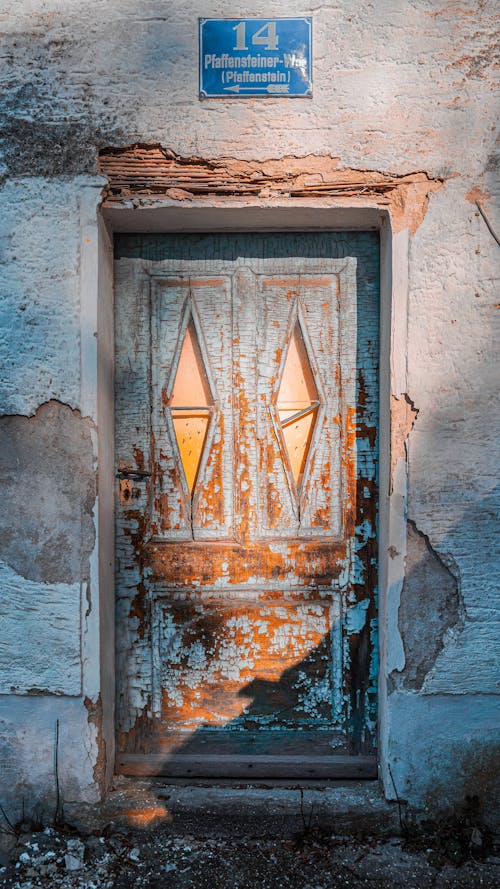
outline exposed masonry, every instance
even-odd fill
[[[408,227],[413,234],[425,216],[430,195],[442,186],[444,179],[419,171],[402,175],[339,167],[340,159],[330,156],[285,157],[278,160],[255,161],[242,161],[232,158],[207,159],[196,157],[183,158],[157,143],[145,144],[138,143],[130,146],[105,148],[100,151],[99,171],[108,178],[109,184],[104,193],[105,206],[115,206],[132,199],[134,206],[141,206],[153,197],[156,201],[161,197],[181,201],[190,201],[195,197],[233,196],[266,198],[277,197],[305,198],[332,197],[373,199],[379,205],[390,210],[395,230]]]
[[[27,580],[49,584],[72,584],[88,580],[89,573],[88,562],[95,540],[93,513],[96,494],[96,482],[90,420],[82,418],[79,411],[53,400],[40,406],[33,417],[10,415],[0,417],[0,474],[3,492],[3,513],[0,519],[0,559]]]
[[[398,682],[397,675],[393,674],[396,684],[417,691],[421,690],[426,677],[446,643],[446,633],[453,628],[461,629],[464,621],[464,607],[459,587],[459,580],[433,548],[427,536],[419,530],[414,522],[410,520],[407,525],[407,541],[406,570],[399,610],[399,625],[405,653],[405,665]]]
[[[88,714],[88,722],[90,726],[95,726],[96,732],[97,756],[93,767],[94,779],[103,794],[104,793],[106,784],[106,771],[107,757],[106,742],[103,736],[102,728],[103,714],[103,710],[101,694],[100,693],[95,701],[86,696],[84,699],[84,704]]]

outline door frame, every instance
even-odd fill
[[[393,792],[388,766],[390,734],[387,699],[390,689],[390,673],[404,665],[404,653],[398,626],[398,609],[404,574],[406,539],[407,475],[406,435],[396,422],[397,407],[407,392],[407,319],[409,230],[395,228],[389,211],[374,200],[321,198],[300,199],[286,198],[264,201],[257,198],[207,197],[184,202],[168,199],[150,200],[138,208],[129,205],[108,207],[103,203],[87,226],[81,226],[82,245],[87,245],[91,227],[95,245],[81,271],[82,315],[82,335],[86,316],[94,317],[97,334],[97,361],[85,361],[86,346],[96,348],[94,333],[82,338],[82,391],[96,394],[98,422],[98,558],[101,723],[100,733],[106,752],[105,784],[109,786],[114,773],[114,703],[115,687],[114,664],[115,630],[114,601],[114,372],[113,237],[115,233],[169,233],[244,231],[252,232],[281,231],[378,231],[380,238],[380,357],[379,395],[380,402],[378,578],[379,584],[379,620],[378,745],[379,775],[387,796],[392,798]]]

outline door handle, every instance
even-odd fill
[[[146,470],[133,469],[129,470],[121,470],[114,476],[118,479],[127,479],[131,480],[138,481],[151,477],[152,473]]]

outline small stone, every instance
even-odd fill
[[[66,870],[71,871],[78,871],[83,867],[83,863],[81,859],[70,853],[67,853],[64,857]]]
[[[78,857],[83,859],[85,848],[84,843],[79,839],[71,839],[67,841],[67,848],[70,853]]]
[[[129,854],[129,859],[137,863],[140,859],[140,852],[139,848],[135,847],[134,847]]]
[[[483,843],[482,832],[476,827],[472,829],[471,838],[471,844],[476,846],[481,847]]]
[[[45,863],[55,858],[56,856],[55,852],[49,850],[42,856],[41,861]]]
[[[24,853],[23,851],[19,857],[19,862],[24,865],[26,866],[31,863],[31,858],[29,854],[25,851]]]

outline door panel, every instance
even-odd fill
[[[217,775],[221,775],[292,776],[375,774],[377,433],[378,287],[378,246],[374,234],[321,234],[122,237],[116,243],[117,622],[118,729],[119,769],[133,773]]]
[[[342,450],[346,466],[353,461],[352,442],[341,438],[341,420],[353,410],[355,400],[356,316],[346,311],[349,288],[347,261],[337,274],[318,276],[303,274],[294,278],[264,277],[259,281],[261,345],[258,350],[258,420],[260,528],[264,535],[287,537],[341,538],[343,533],[343,505],[349,506],[341,470]],[[311,395],[318,403],[311,435],[307,443],[307,457],[301,483],[297,486],[279,416],[280,386],[285,374],[296,331],[303,341],[303,362],[309,369]],[[347,328],[344,332],[345,348],[339,365],[341,325]],[[338,385],[342,373],[343,389]]]
[[[151,277],[153,325],[151,357],[153,426],[155,455],[153,462],[157,469],[152,526],[153,532],[165,540],[213,540],[232,537],[233,505],[233,476],[228,470],[233,461],[232,374],[231,278],[227,277]],[[177,407],[199,407],[200,394],[194,370],[180,392],[190,404],[167,408],[176,382],[182,383],[181,376],[184,369],[178,365],[187,330],[191,323],[201,352],[200,359],[207,379],[211,411],[197,475],[197,481],[192,496],[187,484],[175,431],[173,413],[181,414]],[[183,412],[190,418],[193,413]]]

